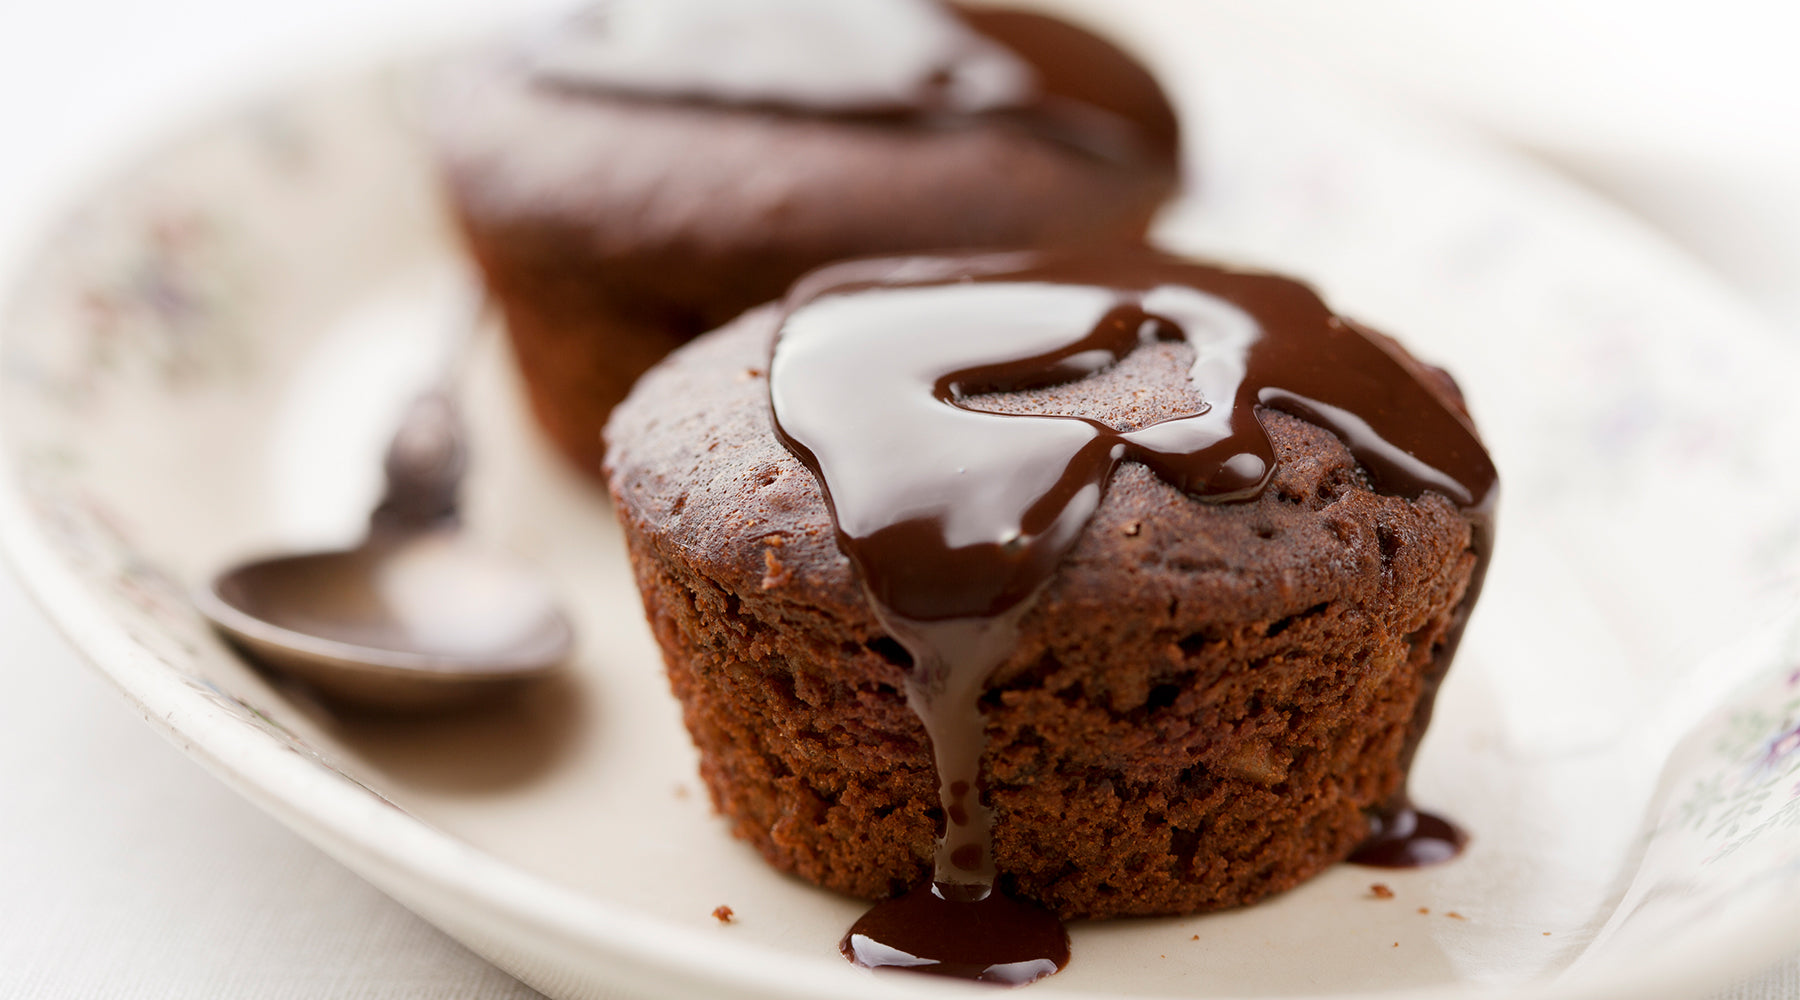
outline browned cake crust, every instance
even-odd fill
[[[1271,487],[1252,503],[1211,505],[1189,498],[1133,463],[1123,466],[1083,537],[1024,619],[1021,646],[995,676],[986,698],[984,785],[998,816],[994,842],[1005,889],[1071,918],[1191,912],[1243,904],[1288,888],[1345,857],[1367,831],[1363,812],[1400,790],[1403,762],[1424,726],[1419,710],[1443,670],[1438,644],[1455,623],[1475,564],[1469,519],[1436,493],[1410,500],[1372,493],[1346,448],[1331,434],[1282,413],[1262,413],[1281,462]],[[926,735],[901,694],[905,653],[876,624],[834,535],[814,477],[772,437],[765,370],[776,314],[762,309],[680,351],[645,378],[607,426],[609,478],[647,610],[717,808],[778,868],[858,897],[886,897],[926,877],[941,815]],[[1194,408],[1185,345],[1156,345],[1087,381],[1004,399],[1006,410],[1081,413],[1125,429]]]
[[[1106,160],[1005,122],[977,121],[946,127],[579,93],[538,82],[504,59],[490,59],[449,78],[438,95],[434,132],[453,213],[505,317],[536,415],[560,447],[582,468],[598,474],[603,419],[645,369],[675,346],[781,294],[800,273],[839,258],[959,247],[1080,245],[1137,239],[1177,181],[1171,160]]]

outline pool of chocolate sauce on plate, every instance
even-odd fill
[[[1346,443],[1378,492],[1410,497],[1436,490],[1471,516],[1478,564],[1464,606],[1476,599],[1490,544],[1496,473],[1467,419],[1429,369],[1400,359],[1384,342],[1332,314],[1307,286],[1278,277],[1198,265],[1144,250],[1080,257],[1013,254],[869,261],[835,265],[802,280],[789,299],[769,372],[776,434],[817,477],[832,512],[840,546],[858,570],[878,620],[912,655],[906,694],[933,743],[945,822],[929,881],[872,909],[846,934],[842,950],[855,962],[1017,984],[1046,976],[1068,961],[1067,935],[1052,915],[1004,895],[992,852],[992,815],[980,795],[979,767],[984,741],[979,701],[987,678],[1014,647],[1017,622],[1085,526],[1120,462],[1135,461],[1202,501],[1225,503],[1255,498],[1274,473],[1274,452],[1256,414],[1261,407],[1282,410],[1330,430]],[[971,396],[1058,384],[1097,373],[1145,342],[1183,340],[1195,351],[1189,375],[1204,409],[1125,432],[1083,417],[996,413],[964,406]],[[1426,864],[1455,854],[1462,834],[1401,798],[1370,819],[1373,835],[1353,859],[1383,865]]]

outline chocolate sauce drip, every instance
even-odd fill
[[[1460,854],[1469,836],[1448,819],[1417,809],[1404,784],[1391,799],[1365,812],[1370,832],[1346,860],[1352,863],[1374,867],[1395,868],[1421,867],[1449,860]],[[1398,763],[1400,772],[1409,779],[1412,761],[1431,720],[1439,688],[1461,642],[1468,615],[1482,587],[1487,567],[1486,555],[1491,542],[1491,509],[1477,519],[1475,544],[1479,559],[1455,618],[1434,656],[1434,662],[1421,680],[1423,687]]]
[[[1257,415],[1260,407],[1283,410],[1328,429],[1345,442],[1378,491],[1410,497],[1437,490],[1475,520],[1477,556],[1485,562],[1497,479],[1462,410],[1422,379],[1428,371],[1331,313],[1308,287],[1285,279],[1194,264],[1143,250],[1086,258],[1017,254],[863,261],[829,267],[802,280],[789,300],[769,372],[777,436],[815,473],[832,513],[840,546],[859,572],[877,619],[913,656],[906,694],[932,740],[945,820],[929,888],[877,905],[845,942],[846,953],[860,963],[912,965],[915,941],[936,939],[914,924],[922,912],[974,925],[976,917],[946,917],[944,911],[999,897],[992,845],[992,813],[979,794],[984,735],[979,703],[987,679],[1015,648],[1018,621],[1088,522],[1119,463],[1135,460],[1202,501],[1231,502],[1255,498],[1274,474],[1274,451]],[[1188,376],[1204,404],[1202,410],[1125,432],[1084,417],[995,413],[968,407],[972,396],[1058,384],[1096,373],[1151,340],[1186,340],[1196,355]],[[963,953],[941,971],[983,964]]]
[[[1466,833],[1446,819],[1417,809],[1403,793],[1398,799],[1369,815],[1370,834],[1347,859],[1352,863],[1375,867],[1394,868],[1420,867],[1450,860],[1459,854],[1467,841]]]
[[[1178,145],[1178,119],[1152,76],[1120,49],[1075,26],[1035,12],[960,8],[930,0],[761,0],[604,0],[588,4],[532,40],[525,57],[536,77],[554,87],[630,98],[759,108],[776,112],[907,120],[944,128],[964,119],[1002,119],[1109,159],[1161,159],[1173,165]]]

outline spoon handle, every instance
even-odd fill
[[[436,387],[423,392],[411,403],[387,451],[384,464],[386,485],[383,497],[371,515],[371,534],[407,533],[454,526],[459,518],[459,493],[467,463],[466,429],[454,396],[448,388]]]
[[[459,492],[468,462],[467,428],[460,412],[458,383],[481,331],[492,316],[492,305],[481,291],[473,291],[467,321],[448,347],[443,368],[433,385],[420,393],[409,405],[387,451],[384,464],[386,483],[382,498],[370,517],[371,535],[406,533],[451,527],[459,522]]]

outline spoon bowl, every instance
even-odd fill
[[[393,537],[377,536],[350,550],[283,556],[243,564],[220,575],[196,597],[203,614],[254,658],[303,681],[332,701],[391,710],[432,710],[477,704],[504,696],[510,689],[553,672],[570,651],[574,631],[544,584],[518,563],[467,541],[453,529]]]
[[[386,455],[387,488],[362,544],[346,550],[277,556],[229,567],[193,596],[198,609],[225,636],[258,662],[306,683],[329,701],[377,710],[422,712],[473,706],[501,697],[510,689],[553,672],[573,647],[573,629],[547,586],[526,566],[469,540],[461,531],[456,499],[466,464],[463,426],[452,396],[443,389],[427,392],[412,404]]]

